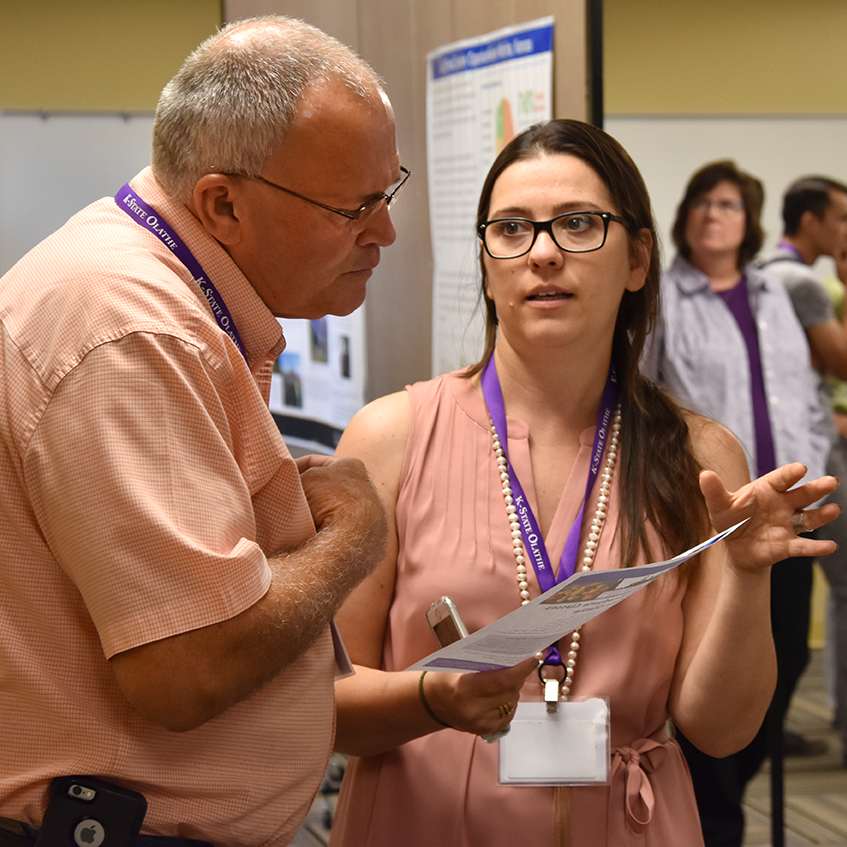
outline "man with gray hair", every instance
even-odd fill
[[[387,210],[409,174],[399,163],[392,109],[374,72],[342,44],[300,21],[270,16],[234,23],[200,45],[162,94],[155,121],[152,164],[116,193],[82,210],[0,279],[0,547],[0,844],[34,844],[56,843],[46,834],[65,806],[81,800],[60,796],[47,808],[54,777],[92,774],[114,786],[91,798],[93,811],[110,792],[136,791],[147,800],[138,847],[285,845],[291,840],[310,807],[325,770],[333,740],[336,651],[330,620],[351,589],[370,572],[383,553],[387,523],[377,494],[361,462],[317,457],[291,458],[267,408],[272,368],[285,344],[278,319],[348,314],[363,302],[367,280],[395,233]]]

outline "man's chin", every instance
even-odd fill
[[[314,297],[307,303],[301,303],[287,311],[275,312],[275,316],[280,319],[292,319],[315,320],[331,315],[341,317],[349,315],[361,306],[365,300],[366,290],[366,283],[370,273],[366,275],[361,275],[358,281],[351,279],[351,274],[346,274],[336,279],[333,285],[321,292],[320,296]]]
[[[365,298],[363,296],[354,303],[349,303],[343,306],[340,305],[335,307],[326,313],[334,316],[343,317],[351,314],[359,308],[364,302]]]
[[[337,296],[326,313],[338,316],[345,316],[351,314],[364,303],[366,294],[366,282],[371,275],[369,271],[366,276],[362,274],[360,282],[350,280],[351,275],[347,275],[339,282],[336,292]]]

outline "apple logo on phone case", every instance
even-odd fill
[[[105,842],[105,829],[99,821],[92,819],[83,819],[76,827],[74,831],[74,838],[75,842],[78,847],[99,847]]]

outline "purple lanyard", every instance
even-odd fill
[[[576,569],[581,529],[586,505],[599,471],[612,418],[619,392],[615,370],[611,369],[602,395],[585,493],[580,510],[570,531],[562,554],[558,575],[554,575],[547,550],[536,519],[511,463],[508,458],[507,447],[508,434],[503,396],[493,355],[484,367],[481,378],[483,395],[505,456],[515,505],[520,522],[521,531],[525,548],[534,567],[543,593],[573,575]]]
[[[796,247],[789,243],[783,240],[778,243],[777,248],[782,250],[791,254],[799,261],[805,263]]]
[[[508,456],[507,447],[508,436],[504,402],[493,354],[482,371],[481,384],[484,398],[506,459],[511,489],[520,524],[525,549],[534,566],[542,592],[567,579],[575,572],[579,550],[579,541],[586,504],[599,471],[611,422],[619,391],[615,369],[611,368],[602,394],[585,493],[580,510],[568,535],[557,575],[553,574],[549,556],[539,526]],[[548,650],[542,665],[565,665],[557,646],[553,645]]]
[[[200,264],[179,236],[129,185],[125,184],[115,196],[116,204],[134,220],[162,241],[174,254],[190,272],[203,293],[220,328],[231,338],[246,361],[247,356],[233,319],[219,291],[207,277]]]

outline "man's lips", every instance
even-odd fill
[[[347,274],[354,275],[371,275],[376,265],[369,265],[362,267],[353,269],[347,272]]]
[[[351,269],[348,273],[372,273],[380,261],[381,256],[371,254],[370,259],[366,259],[364,264],[360,267]]]

